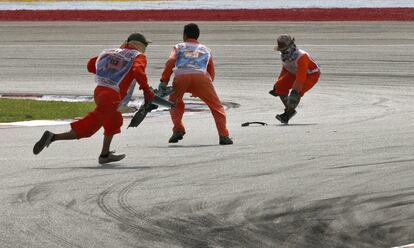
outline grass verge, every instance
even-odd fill
[[[0,122],[14,122],[18,121],[41,120],[69,119],[83,116],[87,113],[93,110],[95,106],[95,102],[74,102],[52,101],[45,101],[21,99],[0,99]]]

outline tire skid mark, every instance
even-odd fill
[[[192,202],[188,200],[177,200],[177,201],[166,203],[155,208],[162,211],[164,213],[161,216],[157,215],[157,217],[153,224],[163,229],[165,234],[164,238],[173,242],[178,242],[183,247],[230,247],[234,245],[232,239],[243,240],[246,236],[246,232],[242,230],[236,235],[227,235],[234,233],[233,230],[238,224],[225,219],[222,214],[216,214],[215,205],[208,207],[205,201],[196,202]],[[254,247],[254,242],[250,242],[245,239],[246,243],[250,243],[250,247]],[[152,212],[153,214],[157,212],[153,208]]]
[[[25,188],[30,187],[35,187],[41,185],[39,184],[48,185],[58,184],[60,185],[64,183],[69,183],[75,181],[83,181],[88,179],[101,178],[110,176],[112,173],[103,174],[101,173],[98,173],[94,174],[88,174],[86,177],[85,175],[73,177],[66,178],[54,180],[47,181],[39,183],[29,183],[16,186],[11,186],[3,189]],[[67,162],[70,163],[74,163],[72,162]],[[41,169],[39,168],[34,168],[37,169]]]
[[[122,210],[123,210],[128,214],[132,216],[140,218],[144,218],[144,215],[140,212],[133,208],[128,201],[128,197],[129,193],[133,190],[135,186],[139,183],[149,180],[151,178],[147,178],[139,179],[134,181],[130,183],[126,186],[122,188],[119,192],[117,201]]]
[[[98,220],[100,220],[105,222],[109,222],[113,221],[108,218],[99,216],[100,215],[93,214],[93,212],[89,211],[84,211],[80,209],[75,207],[77,203],[75,198],[68,203],[66,204],[60,204],[61,206],[65,208],[65,210],[70,211],[78,215],[82,216],[86,218],[90,218],[92,217]],[[96,200],[96,195],[93,196],[88,198],[93,198],[93,201],[95,204]]]
[[[373,93],[375,94],[368,98],[366,94],[362,95],[355,95],[355,90],[350,91],[348,94],[347,89],[341,88],[342,94],[334,94],[328,95],[324,93],[318,93],[323,96],[331,98],[335,95],[335,99],[331,99],[328,101],[339,102],[343,103],[339,108],[345,109],[349,111],[353,111],[357,112],[363,109],[368,109],[361,106],[374,107],[377,111],[368,112],[368,116],[361,116],[356,120],[357,116],[352,120],[344,121],[341,117],[341,121],[340,125],[359,124],[362,122],[367,122],[381,119],[389,117],[396,114],[402,113],[406,114],[411,109],[405,109],[401,108],[407,106],[407,100],[401,98],[400,92],[396,93],[391,91],[390,97],[385,97],[381,95]],[[405,99],[411,100],[411,96],[406,96]],[[347,95],[352,93],[352,97]],[[375,102],[370,102],[373,100]]]
[[[127,196],[133,186],[142,181],[142,179],[128,184],[126,187],[121,188],[121,193],[117,193],[120,184],[115,184],[103,191],[98,195],[97,203],[101,210],[106,214],[117,221],[119,228],[123,231],[135,233],[139,234],[139,236],[144,236],[148,239],[152,240],[156,240],[160,238],[160,232],[155,232],[145,227],[149,225],[145,219],[140,217],[142,216],[139,213],[131,209],[128,204],[124,203]],[[120,203],[119,208],[115,206],[111,206],[110,202],[112,197],[112,202]]]
[[[272,244],[281,244],[281,247],[302,247],[303,244],[306,247],[359,247],[363,244],[379,245],[379,247],[383,247],[393,238],[388,235],[377,237],[377,234],[382,232],[396,236],[398,241],[399,231],[403,231],[399,227],[393,228],[381,225],[375,222],[368,225],[361,225],[356,212],[363,204],[371,205],[377,201],[378,196],[371,195],[368,199],[364,200],[359,196],[355,195],[353,196],[341,197],[317,201],[309,205],[299,208],[285,204],[294,201],[288,200],[278,199],[271,201],[266,201],[259,205],[249,210],[246,217],[252,224],[256,226],[259,233],[264,232],[265,235],[272,239]],[[383,208],[376,203],[373,212],[378,211]],[[284,230],[276,233],[266,233],[269,230]],[[340,223],[344,228],[338,228],[338,223]],[[391,221],[384,222],[388,224],[394,223]]]
[[[399,160],[381,161],[368,163],[364,163],[347,165],[339,166],[328,168],[329,169],[340,169],[349,168],[366,166],[381,165],[389,164],[402,163],[414,162],[414,159],[397,159]]]
[[[113,185],[102,192],[98,197],[98,205],[107,215],[119,222],[121,230],[132,233],[149,241],[158,241],[162,240],[166,243],[177,243],[177,239],[187,247],[207,247],[208,244],[202,241],[202,235],[194,235],[194,232],[198,233],[202,232],[206,229],[220,230],[220,226],[225,224],[221,219],[210,213],[205,214],[206,204],[203,202],[198,202],[194,204],[188,204],[188,200],[178,200],[171,202],[167,202],[163,204],[146,211],[139,211],[130,205],[128,198],[129,193],[141,182],[148,179],[144,178],[129,183],[122,187],[117,184]],[[110,201],[116,202],[119,206],[111,206]],[[214,228],[209,227],[214,226]]]
[[[57,206],[61,206],[64,212],[70,210],[77,214],[90,217],[91,214],[85,213],[80,210],[73,209],[73,207],[76,203],[76,199],[72,199],[69,203],[65,204],[57,202],[51,202],[50,199],[55,185],[74,181],[83,180],[87,178],[98,176],[106,176],[108,175],[96,175],[82,176],[49,181],[36,184],[30,184],[23,186],[25,187],[29,186],[31,187],[27,192],[18,194],[15,203],[21,204],[28,203],[32,209],[32,211],[42,212],[39,218],[33,218],[34,227],[30,229],[33,233],[33,236],[37,236],[41,239],[49,241],[59,246],[66,247],[81,247],[80,245],[75,243],[68,237],[59,233],[60,225],[52,223],[53,217],[51,217],[49,213],[55,212]],[[103,219],[104,221],[108,221],[108,219]]]
[[[30,190],[26,192],[24,200],[29,203],[31,204],[35,204],[33,203],[39,199],[36,198],[40,198],[43,194],[46,194],[45,198],[50,194],[49,189],[50,191],[51,187],[48,183],[41,183],[32,187]]]
[[[359,247],[387,247],[404,240],[404,235],[410,226],[390,217],[399,215],[389,215],[387,211],[399,211],[391,208],[405,207],[413,203],[405,197],[413,197],[412,191],[399,195],[387,196],[382,194],[352,195],[319,200],[299,206],[293,204],[298,201],[293,197],[288,198],[260,199],[253,196],[249,199],[244,196],[218,205],[214,205],[209,208],[198,202],[194,203],[189,201],[181,202],[170,202],[169,206],[163,205],[157,207],[164,212],[161,216],[156,215],[156,211],[152,210],[153,217],[149,213],[148,222],[163,228],[163,239],[166,244],[177,243],[184,247],[342,247],[346,248]],[[382,220],[371,220],[369,216],[360,216],[361,212],[365,212],[366,207],[370,209],[369,213],[386,219]],[[154,222],[149,221],[154,217],[158,217]]]
[[[47,203],[42,207],[43,211],[44,209],[42,218],[39,220],[35,219],[34,221],[36,228],[32,229],[34,236],[39,235],[39,238],[43,237],[48,240],[60,246],[67,247],[80,247],[80,246],[72,242],[64,236],[59,234],[58,232],[54,231],[53,224],[49,220],[49,216],[47,216],[51,207],[47,200],[48,197],[51,193],[52,185],[49,183],[41,183],[34,186],[24,194],[23,203],[25,202],[33,206],[41,200],[45,201]],[[22,199],[22,195],[20,193],[19,199]]]
[[[390,106],[384,104],[391,101],[389,100],[391,99],[383,97],[379,97],[379,98],[376,102],[372,103],[373,106],[377,106],[387,109],[393,110],[395,109],[390,107]]]
[[[127,185],[120,190],[117,198],[117,201],[120,207],[129,219],[134,220],[140,223],[140,229],[145,228],[145,226],[151,226],[152,228],[146,229],[146,233],[152,236],[157,237],[163,231],[151,224],[147,217],[148,216],[144,211],[140,211],[133,207],[131,205],[128,200],[128,195],[138,184],[148,180],[153,177],[147,177],[145,178],[139,179],[132,182]]]
[[[45,219],[45,222],[40,223],[36,223],[36,225],[39,230],[40,231],[37,232],[46,234],[44,237],[58,245],[70,248],[73,247],[77,247],[81,248],[83,246],[80,246],[72,242],[62,235],[59,235],[55,230],[51,228],[47,228],[52,226],[52,224]]]
[[[302,209],[296,209],[291,204],[293,198],[282,198],[280,199],[276,199],[265,201],[258,205],[254,208],[248,209],[246,219],[259,230],[260,234],[264,237],[271,240],[271,243],[275,243],[280,244],[281,247],[288,247],[293,244],[296,246],[300,245],[301,240],[305,238],[309,242],[309,238],[305,236],[301,236],[309,231],[309,229],[314,230],[323,230],[328,225],[327,223],[332,220],[325,217],[320,219],[316,213],[318,210],[322,211],[330,207],[322,203],[317,209],[312,209],[306,210],[304,214],[296,218],[292,218],[291,216],[299,215]],[[318,239],[322,237],[312,234],[317,237],[311,239]],[[269,232],[266,230],[272,230],[275,232]]]
[[[385,103],[390,103],[392,102],[390,98],[380,97],[379,98],[379,99],[373,103],[369,104],[371,105],[380,108],[380,112],[376,111],[370,114],[372,115],[358,120],[357,123],[366,122],[372,121],[384,118],[384,117],[388,117],[393,114],[397,114],[399,110],[395,108],[390,105],[386,105]],[[356,123],[356,121],[351,121],[347,122],[343,122],[343,124],[352,124]]]
[[[257,195],[249,194],[220,202],[210,203],[202,200],[190,199],[179,199],[165,202],[146,210],[139,210],[130,203],[139,199],[131,197],[131,193],[144,182],[152,178],[148,177],[131,181],[114,184],[102,191],[97,198],[97,203],[102,211],[117,222],[120,229],[125,232],[130,233],[133,239],[139,240],[144,247],[155,243],[167,245],[175,244],[181,247],[331,247],[364,247],[368,244],[379,247],[389,247],[404,240],[407,229],[411,220],[400,221],[397,213],[400,208],[406,208],[412,206],[414,193],[412,188],[396,192],[385,192],[360,195],[351,195],[319,200],[297,206],[298,199],[294,197],[280,198],[271,198],[266,194]],[[46,208],[43,218],[36,223],[35,233],[62,247],[81,247],[56,231]],[[40,185],[29,190],[26,198],[28,203],[34,203],[41,195],[42,190],[48,190],[47,185]],[[370,219],[370,213],[374,216],[384,216],[385,220]],[[360,216],[361,209],[369,216]],[[69,206],[75,204],[69,201]]]

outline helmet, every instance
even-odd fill
[[[294,44],[295,40],[294,38],[287,34],[281,34],[277,39],[277,47],[275,47],[276,52],[277,51],[281,51],[285,50],[290,47],[290,46]]]
[[[281,53],[281,57],[283,62],[292,61],[296,59],[298,55],[298,50],[295,43],[295,39],[289,35],[287,34],[281,34],[277,39],[277,45],[275,48],[275,50],[280,52]]]

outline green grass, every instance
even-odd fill
[[[81,117],[95,108],[95,102],[74,102],[52,101],[44,101],[21,99],[0,99],[0,122],[10,122],[34,120],[46,120],[65,119],[69,119],[77,117]]]

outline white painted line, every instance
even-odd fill
[[[0,123],[0,126],[4,126],[11,127],[9,126],[19,127],[17,126],[24,127],[30,127],[41,126],[60,125],[68,124],[72,121],[70,120],[33,120],[31,121],[12,122],[8,123]]]
[[[44,95],[36,99],[36,100],[47,101],[55,101],[72,102],[91,102],[93,101],[93,97],[91,96],[69,96],[51,95]]]
[[[391,248],[414,248],[414,243],[406,245],[403,246],[399,246],[393,247]]]
[[[75,120],[73,119],[68,119],[66,120],[40,120],[22,121],[16,122],[0,123],[0,128],[25,127],[31,127],[46,126],[65,125],[69,124]],[[148,117],[154,117],[161,116],[169,114],[169,112],[164,110],[166,110],[166,108],[162,108],[155,110],[148,114]],[[132,118],[134,114],[135,113],[124,113],[122,114],[123,118]],[[205,109],[206,108],[199,107],[200,111]],[[193,112],[189,112],[191,113],[186,113],[187,115],[195,113]],[[197,107],[193,109],[197,110]]]

